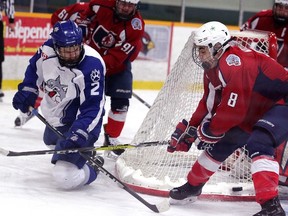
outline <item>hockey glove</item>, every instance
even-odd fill
[[[38,96],[38,90],[34,88],[24,86],[22,89],[21,86],[14,96],[12,102],[13,107],[17,110],[20,109],[21,111],[21,112],[25,113],[29,112],[29,107],[34,107],[35,102]]]
[[[56,149],[62,150],[63,149],[69,149],[76,148],[87,147],[88,143],[87,141],[88,139],[88,134],[84,131],[80,129],[76,130],[78,131],[73,132],[64,140],[63,140],[57,144]]]
[[[172,153],[175,151],[183,151],[188,152],[191,147],[197,136],[196,128],[192,126],[189,126],[187,121],[184,118],[181,123],[180,121],[176,127],[176,129],[174,132],[171,136],[171,140],[169,146],[167,147],[167,151],[171,153]]]
[[[208,121],[207,121],[200,124],[197,129],[197,133],[198,139],[202,142],[209,144],[213,144],[218,142],[221,138],[223,138],[225,134],[222,134],[218,136],[212,134],[209,129],[210,122]]]

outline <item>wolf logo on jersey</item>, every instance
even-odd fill
[[[59,76],[54,80],[55,79],[50,79],[45,82],[44,85],[44,89],[45,93],[46,93],[52,98],[53,98],[56,103],[57,103],[61,102],[66,95],[68,85],[62,85],[60,82],[60,76]]]

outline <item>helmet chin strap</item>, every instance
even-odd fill
[[[228,47],[231,45],[228,43],[234,39],[232,36],[231,38],[221,45],[217,50],[213,48],[210,49],[212,49],[212,53],[210,50],[211,55],[212,54],[211,56],[213,60],[213,62],[209,62],[209,61],[202,62],[201,67],[202,65],[203,69],[207,70],[212,68],[213,67],[213,63],[219,59],[223,54]],[[219,51],[223,52],[222,53],[218,55],[216,59],[216,55],[220,52]]]
[[[216,50],[217,49],[213,49],[212,57],[213,56],[214,58],[216,54],[222,49],[223,49],[223,52],[222,53],[219,57],[219,59],[224,52],[230,45],[230,44],[228,43],[234,39],[232,36],[231,38],[222,44],[222,46],[221,46]]]
[[[207,70],[212,68],[216,66],[217,64],[217,60],[219,59],[217,59],[213,57],[212,57],[211,61],[207,61],[203,62],[202,63],[201,65],[204,70]]]
[[[203,62],[201,66],[202,66],[204,70],[206,70],[211,69],[212,65],[211,63],[207,62]]]
[[[233,40],[234,38],[232,37],[224,43],[222,43],[224,44],[217,49],[218,50],[211,48],[213,49],[212,54],[213,62],[217,61],[222,55],[225,51],[230,45],[229,42]],[[213,63],[206,61],[204,62],[203,62],[201,66],[203,67],[203,69],[207,70],[212,68],[213,67]],[[219,51],[223,51],[222,52],[219,56],[215,57],[219,52]]]

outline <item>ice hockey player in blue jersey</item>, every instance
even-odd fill
[[[23,82],[18,85],[18,90],[14,96],[13,101],[13,107],[20,110],[24,113],[28,113],[30,108],[34,106],[40,89],[43,93],[43,98],[41,104],[41,110],[43,115],[50,124],[63,134],[66,138],[59,138],[50,128],[46,127],[44,132],[43,139],[44,143],[52,149],[58,150],[93,146],[100,134],[104,112],[105,97],[104,88],[104,77],[106,72],[106,68],[103,60],[97,51],[82,43],[82,30],[71,20],[58,22],[53,26],[53,30],[50,37],[38,50],[34,56],[30,59]],[[93,169],[80,154],[76,153],[71,154],[54,154],[51,162],[56,165],[53,168],[52,176],[59,188],[70,190],[89,184],[95,180],[97,176],[97,170]]]

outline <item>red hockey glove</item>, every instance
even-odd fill
[[[175,151],[183,151],[188,152],[191,147],[193,143],[197,137],[197,131],[195,127],[191,126],[189,126],[187,121],[184,119],[183,118],[182,122],[179,122],[175,130],[171,136],[171,140],[169,146],[167,147],[167,151],[171,153],[172,153]]]
[[[210,122],[208,121],[207,121],[200,124],[197,129],[197,135],[199,140],[205,143],[212,144],[217,143],[220,139],[224,137],[225,134],[222,134],[218,136],[212,134],[209,129]]]

